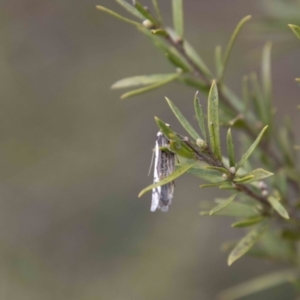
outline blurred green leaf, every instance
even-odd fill
[[[236,222],[231,225],[231,227],[236,228],[240,228],[252,226],[262,221],[265,218],[262,216],[255,216],[250,218],[249,218]]]
[[[245,115],[249,107],[249,104],[250,100],[249,95],[248,80],[249,80],[247,75],[246,74],[243,78],[242,83],[243,104],[244,104],[243,112]]]
[[[267,111],[267,107],[268,109],[266,98],[265,100],[264,95],[260,85],[258,81],[257,75],[253,72],[250,76],[250,78],[252,85],[253,89],[253,93],[252,97],[254,102],[253,102],[255,110],[260,119],[264,124],[268,124],[268,116],[270,113],[270,111]]]
[[[174,141],[170,141],[170,145],[169,147],[171,151],[182,157],[191,159],[195,159],[195,153],[182,142]]]
[[[144,20],[144,19],[143,15],[138,12],[135,7],[131,5],[131,4],[124,0],[116,0],[117,4],[118,3],[125,9],[130,13],[138,18],[142,20]]]
[[[220,82],[224,81],[223,80],[224,75],[228,62],[234,43],[239,33],[246,22],[252,18],[250,17],[252,16],[248,15],[241,20],[236,27],[230,39],[225,52],[223,60],[222,69],[220,76]]]
[[[265,170],[261,168],[258,168],[246,174],[239,178],[235,178],[234,181],[240,183],[250,183],[254,182],[259,181],[266,178],[271,176],[274,175],[274,174]]]
[[[204,167],[199,167],[196,165],[189,169],[187,173],[194,175],[210,182],[220,182],[220,181],[222,178],[221,174],[217,171],[213,170],[209,170],[202,168]]]
[[[264,133],[268,127],[269,126],[265,126],[261,131],[260,133],[254,142],[244,154],[241,159],[239,163],[237,164],[236,168],[237,170],[246,162],[253,152],[259,143]]]
[[[256,207],[246,204],[238,202],[231,202],[231,204],[227,206],[220,211],[216,212],[215,215],[225,216],[243,218],[247,218],[256,216],[260,213],[259,212]],[[221,204],[225,201],[222,199],[216,199],[216,202]],[[207,212],[207,215],[209,215],[209,212]]]
[[[171,100],[166,97],[165,98],[166,100],[171,109],[176,117],[183,127],[189,134],[194,140],[200,139],[200,137],[198,134],[187,120],[182,114],[179,110],[174,104]]]
[[[271,125],[272,115],[273,111],[272,110],[271,99],[272,101],[272,89],[271,68],[271,53],[272,43],[268,42],[264,45],[263,49],[262,56],[261,68],[262,67],[261,73],[262,79],[262,84],[264,96],[264,100],[267,118],[266,123],[267,124]]]
[[[219,185],[219,189],[230,190],[236,190],[236,186],[230,181],[226,181],[224,182]]]
[[[265,221],[260,224],[255,228],[249,232],[248,233],[243,239],[241,239],[229,255],[228,260],[228,264],[229,266],[234,262],[245,254],[246,254],[249,249],[257,242],[266,230],[268,226],[269,222]]]
[[[200,185],[200,188],[206,188],[218,186],[223,183],[224,183],[225,180],[222,181],[218,182],[217,182],[206,184],[204,184]]]
[[[230,175],[230,173],[227,169],[223,167],[207,166],[205,167],[206,169],[215,170],[221,173],[221,174],[225,174]]]
[[[167,74],[163,74],[145,75],[135,76],[122,79],[114,83],[111,87],[113,89],[129,88],[130,87],[142,86],[147,85],[159,83],[166,80],[173,80],[174,78],[178,78],[178,73],[171,73]]]
[[[177,51],[173,51],[173,48],[171,48],[170,47],[169,52],[165,53],[165,55],[170,62],[175,66],[181,69],[186,72],[192,70],[188,63],[179,55],[178,55]]]
[[[231,132],[231,128],[229,128],[227,134],[227,148],[229,159],[229,161],[230,167],[234,167],[236,163],[235,160],[234,146]]]
[[[158,20],[161,25],[162,23],[162,17],[158,3],[158,1],[156,0],[152,0],[152,3],[156,13],[157,17]]]
[[[299,39],[300,39],[300,27],[296,25],[288,24],[288,25]]]
[[[204,117],[201,104],[200,105],[200,101],[198,97],[198,91],[197,91],[194,98],[194,105],[195,111],[199,126],[200,129],[204,140],[206,141],[207,140],[207,136],[206,133]]]
[[[180,76],[180,74],[175,74],[174,76],[151,85],[138,89],[130,91],[126,93],[121,96],[121,99],[125,99],[130,97],[142,94],[161,87],[179,78]]]
[[[192,163],[184,165],[183,165],[175,170],[173,173],[161,180],[157,183],[151,185],[142,190],[139,194],[138,197],[140,197],[147,192],[157,187],[168,183],[174,180],[182,175],[187,172],[188,169],[192,167],[195,163],[196,162],[192,162]]]
[[[220,160],[222,159],[220,143],[219,126],[219,119],[218,102],[219,102],[217,86],[215,81],[213,81],[209,94],[208,99],[208,126],[210,141],[211,146],[212,150],[216,157]]]
[[[256,277],[256,278],[230,288],[220,293],[217,298],[219,300],[237,300],[265,290],[284,283],[286,282],[290,282],[298,278],[298,269],[289,269],[270,273],[262,276]]]
[[[158,22],[149,11],[149,10],[137,1],[135,0],[133,0],[134,7],[135,7],[140,14],[144,16],[144,18],[148,20],[155,26],[159,26],[159,24]]]
[[[161,29],[154,29],[156,30],[151,30],[151,32],[155,35],[166,37],[168,36],[168,34],[165,30]]]
[[[216,46],[215,51],[215,62],[217,78],[219,78],[221,75],[223,68],[222,54],[222,50],[221,46]]]
[[[186,53],[190,58],[197,66],[201,71],[207,78],[212,79],[213,77],[212,73],[211,72],[205,64],[203,60],[197,52],[191,45],[191,44],[184,40],[183,46]]]
[[[295,241],[299,241],[300,239],[300,233],[297,229],[296,231],[294,230],[284,229],[281,234],[281,237],[284,239]]]
[[[233,194],[235,195],[230,196],[228,199],[224,200],[225,201],[221,203],[215,207],[210,211],[210,215],[213,215],[220,211],[230,204],[235,198],[237,194]]]
[[[173,20],[174,28],[177,34],[181,37],[183,37],[184,31],[183,12],[183,0],[172,0],[173,14]]]
[[[210,87],[205,83],[198,78],[197,79],[187,74],[183,74],[183,75],[180,79],[183,83],[187,85],[200,90],[203,94],[207,94],[208,95]]]
[[[137,27],[142,27],[144,26],[140,23],[133,21],[118,14],[113,11],[99,5],[96,6],[97,9],[107,13],[116,18],[127,23],[134,25]]]
[[[279,148],[283,156],[286,163],[292,167],[295,165],[296,155],[295,157],[295,152],[292,145],[293,145],[293,140],[292,142],[293,137],[291,133],[290,128],[285,124],[279,128],[278,133],[276,136],[277,138]]]
[[[289,219],[289,215],[285,208],[283,206],[275,197],[271,196],[267,197],[268,201],[274,209],[275,210],[279,213],[278,214],[282,216],[283,218],[288,219]]]

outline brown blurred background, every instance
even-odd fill
[[[150,212],[150,193],[138,200],[137,193],[153,180],[147,174],[157,129],[152,116],[157,115],[183,133],[163,99],[166,95],[176,103],[188,118],[193,118],[192,100],[195,90],[174,84],[151,93],[123,101],[119,100],[120,92],[110,90],[111,84],[124,77],[174,71],[162,55],[133,27],[96,10],[94,5],[99,4],[122,13],[121,8],[112,0],[52,0],[1,0],[0,5],[0,177],[0,300],[84,299],[143,300],[213,299],[223,289],[279,267],[246,257],[229,268],[226,264],[227,254],[220,252],[220,245],[226,240],[240,237],[243,232],[230,228],[230,219],[199,217],[199,204],[201,200],[213,199],[215,193],[211,190],[199,190],[200,181],[187,175],[177,181],[175,199],[168,214]],[[186,35],[212,69],[214,47],[219,44],[224,47],[235,25],[245,15],[252,14],[255,20],[267,13],[260,7],[263,1],[235,0],[185,1]],[[300,57],[299,47],[273,58],[274,96],[279,118],[288,112],[293,119],[295,126],[299,127],[298,113],[295,109],[300,91],[294,80],[300,73],[299,61]],[[269,36],[254,33],[248,25],[237,41],[226,77],[230,86],[240,93],[240,79],[244,73],[259,69],[259,62],[254,58]],[[290,299],[290,291],[287,287],[270,296],[257,296],[248,299]],[[166,23],[171,25],[170,1],[160,1]],[[294,37],[287,27],[287,36]],[[150,5],[151,1],[144,0],[144,4]]]

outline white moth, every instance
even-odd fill
[[[175,158],[175,154],[166,149],[169,145],[169,141],[160,130],[157,135],[156,143],[155,148],[154,176],[154,183],[156,183],[168,176],[174,172]],[[158,209],[164,212],[167,212],[172,201],[174,190],[174,183],[173,181],[158,187],[152,189],[152,201],[150,210],[153,212]]]

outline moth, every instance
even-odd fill
[[[160,181],[174,172],[175,166],[175,154],[168,150],[168,147],[170,143],[164,134],[160,130],[157,134],[157,136],[154,155],[155,155],[154,170],[154,184]],[[164,212],[167,212],[171,203],[173,198],[174,188],[174,180],[164,185],[153,188],[152,193],[152,199],[150,211],[154,212],[158,209]]]

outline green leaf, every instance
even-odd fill
[[[240,240],[233,250],[231,252],[228,258],[228,264],[229,266],[238,259],[248,252],[248,251],[260,238],[266,230],[268,226],[269,222],[265,221],[260,224],[255,228],[248,233],[244,238]]]
[[[233,33],[230,39],[225,52],[223,62],[223,66],[221,74],[219,78],[220,78],[220,82],[222,82],[226,68],[234,43],[239,33],[246,22],[251,19],[251,15],[244,17],[238,24]]]
[[[200,188],[206,188],[218,186],[223,183],[224,183],[224,179],[223,181],[217,182],[206,184],[204,184],[200,185]]]
[[[288,24],[288,25],[299,39],[300,39],[300,27],[296,25]]]
[[[166,97],[165,98],[166,100],[171,109],[176,117],[183,127],[189,134],[194,140],[200,139],[200,137],[198,134],[187,120],[182,114],[179,110],[174,104],[171,100]]]
[[[234,167],[236,163],[235,160],[234,146],[231,132],[231,128],[229,128],[227,134],[227,148],[229,159],[229,161],[230,167]]]
[[[181,37],[183,37],[184,31],[183,12],[183,0],[172,0],[173,14],[173,20],[174,28],[177,34]]]
[[[144,20],[144,19],[143,15],[138,12],[135,7],[128,3],[127,1],[123,0],[116,0],[117,4],[118,3],[125,9],[130,13],[138,18],[142,20]]]
[[[262,216],[256,216],[249,218],[236,222],[231,225],[231,227],[235,228],[239,228],[248,227],[256,224],[262,221],[265,218]]]
[[[250,183],[261,180],[274,175],[274,174],[265,170],[261,168],[258,168],[246,174],[239,178],[235,178],[234,180],[235,182],[244,183]]]
[[[127,23],[134,25],[137,27],[141,27],[144,26],[140,23],[133,21],[118,14],[113,11],[99,5],[97,5],[96,8],[97,9],[107,13],[116,18]]]
[[[230,190],[236,190],[236,186],[230,181],[227,181],[223,182],[223,183],[219,185],[219,189]]]
[[[282,284],[288,282],[295,281],[298,277],[298,271],[295,267],[295,269],[291,269],[274,272],[260,276],[225,290],[218,295],[217,300],[238,300],[251,295],[271,288]]]
[[[222,174],[224,174],[231,175],[229,171],[224,167],[207,166],[206,166],[205,168],[207,169],[214,170],[215,170],[221,173]]]
[[[187,74],[183,74],[183,75],[180,79],[183,83],[187,85],[200,90],[203,94],[207,94],[208,95],[210,87],[205,83],[199,79],[194,78],[190,76]]]
[[[137,1],[135,0],[133,0],[134,7],[137,9],[140,14],[144,16],[144,18],[150,21],[153,25],[158,26],[160,26],[159,25],[158,21],[154,18],[147,8],[146,8]]]
[[[160,29],[154,29],[156,30],[151,30],[151,32],[155,35],[166,37],[168,37],[168,32],[164,31],[166,30]]]
[[[165,55],[170,62],[175,66],[181,69],[186,72],[190,71],[192,70],[190,66],[186,61],[186,60],[179,55],[177,51],[172,48],[169,48],[167,53],[165,53]]]
[[[193,166],[195,167],[190,168],[187,173],[191,174],[208,181],[211,182],[220,182],[220,181],[222,178],[221,174],[217,171],[213,170],[208,170],[197,166]]]
[[[261,131],[260,133],[254,142],[248,149],[244,154],[241,159],[239,163],[238,163],[236,168],[237,170],[246,162],[253,152],[259,143],[264,133],[268,127],[269,126],[265,126]]]
[[[272,107],[271,103],[272,97],[272,91],[271,70],[271,50],[272,46],[271,42],[268,42],[264,45],[262,55],[262,60],[261,64],[262,68],[261,72],[262,78],[262,83],[264,98],[265,107],[267,111],[266,114],[267,114],[267,118],[266,123],[269,125],[272,119]]]
[[[191,46],[192,45],[185,40],[184,41],[183,46],[186,53],[190,58],[197,66],[201,71],[207,78],[212,79],[213,77],[212,73],[211,72],[205,64],[203,60],[193,47]]]
[[[210,215],[213,215],[220,211],[230,204],[235,198],[237,194],[235,194],[231,196],[223,202],[218,205],[215,207],[210,211]]]
[[[130,97],[142,94],[159,88],[179,78],[180,74],[175,74],[174,76],[156,83],[139,89],[133,90],[122,95],[121,98],[121,99],[125,99]]]
[[[130,87],[142,86],[154,84],[159,83],[166,80],[173,80],[173,79],[178,77],[178,73],[171,73],[167,74],[163,74],[145,75],[135,76],[122,79],[114,83],[111,87],[113,89],[129,88]]]
[[[207,140],[207,138],[205,126],[204,117],[201,104],[200,103],[198,96],[198,91],[197,91],[194,98],[194,106],[196,115],[201,132],[204,139],[205,140]]]
[[[244,105],[243,109],[243,113],[246,114],[249,107],[250,98],[249,96],[249,92],[248,83],[249,79],[247,75],[246,74],[243,78],[242,83],[243,105]]]
[[[171,151],[182,157],[190,159],[196,159],[195,153],[189,148],[187,147],[185,143],[176,141],[170,141],[170,143],[169,147]]]
[[[271,196],[270,195],[267,199],[269,203],[270,203],[274,210],[276,210],[279,215],[286,219],[289,219],[289,215],[285,208],[284,207],[275,197]]]
[[[156,13],[157,17],[158,20],[161,25],[162,22],[162,18],[160,10],[158,3],[158,1],[156,0],[152,0],[152,3]]]
[[[140,197],[147,192],[159,186],[161,186],[173,181],[174,180],[182,175],[187,172],[188,169],[192,167],[195,163],[195,162],[189,164],[183,165],[175,170],[174,172],[157,183],[151,185],[142,190],[139,194],[138,197]]]
[[[220,143],[219,126],[219,120],[218,101],[219,103],[217,86],[215,81],[213,81],[209,94],[208,99],[208,125],[210,141],[211,146],[212,150],[216,157],[220,160],[222,159]]]
[[[222,52],[221,46],[217,46],[215,49],[215,59],[216,71],[217,77],[218,79],[221,75],[223,69]]]

